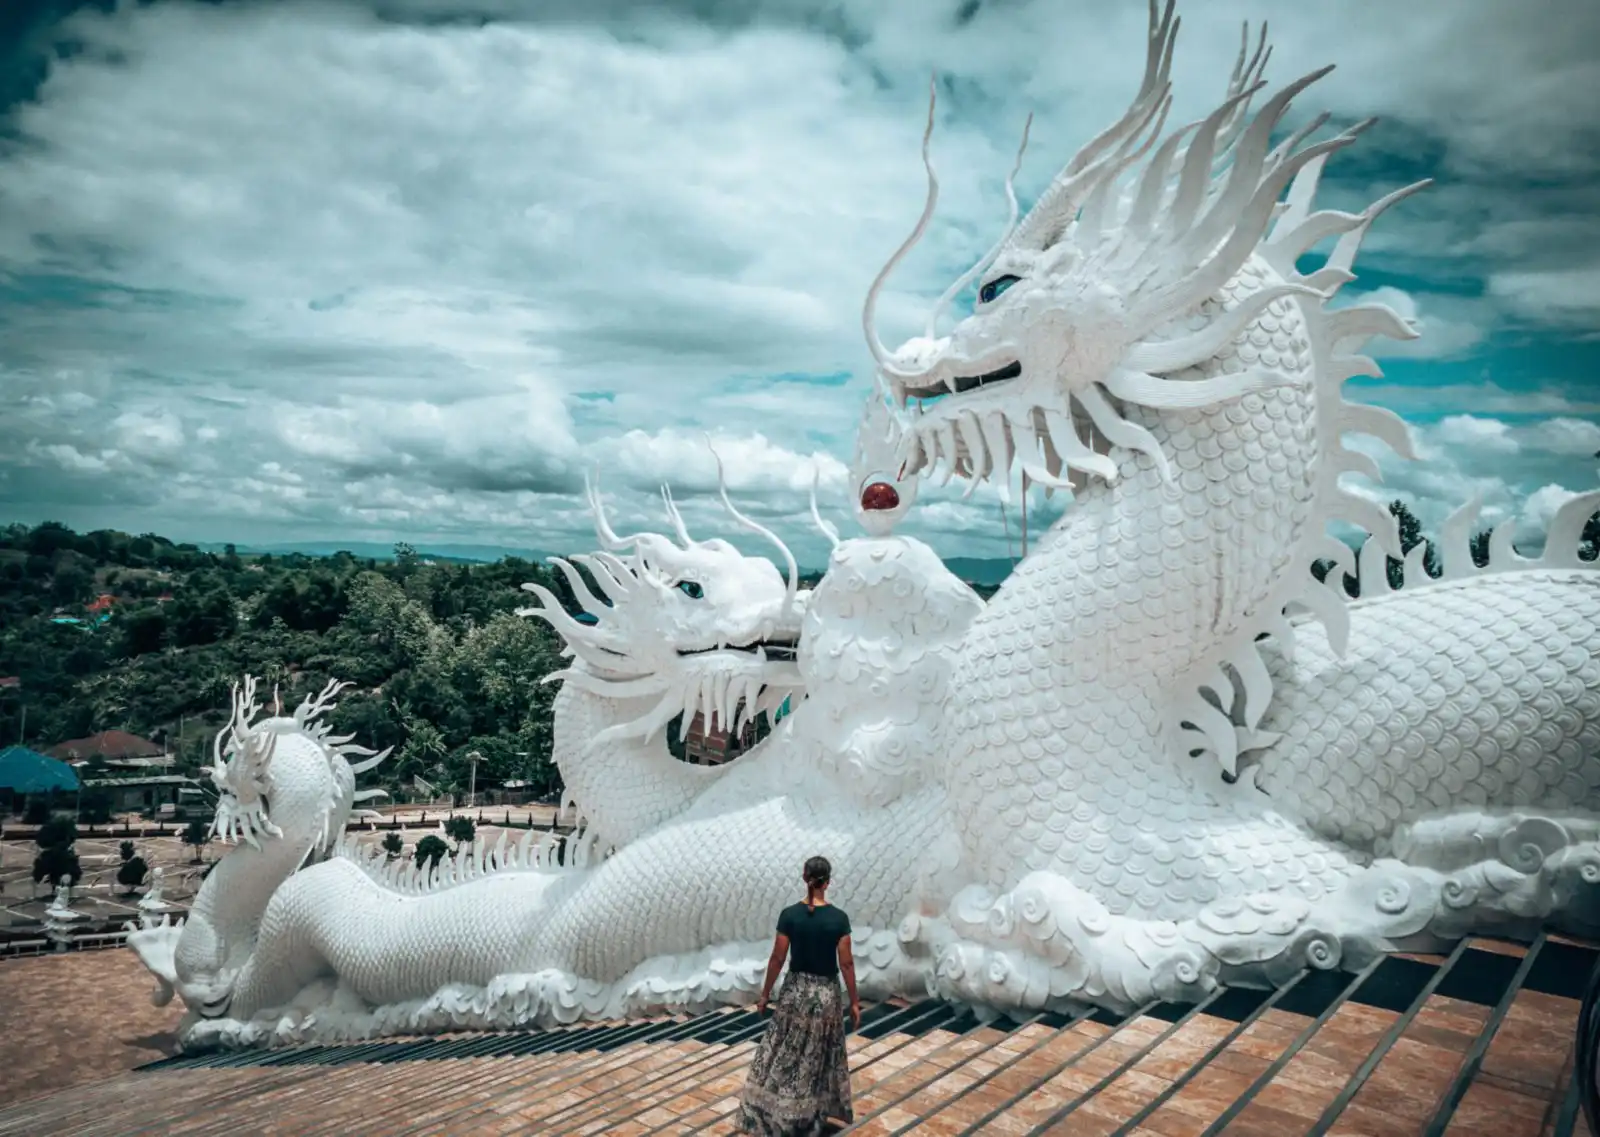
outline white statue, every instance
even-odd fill
[[[1540,561],[1518,559],[1501,531],[1486,570],[1469,569],[1464,512],[1445,534],[1445,579],[1428,580],[1414,555],[1400,592],[1380,587],[1384,552],[1400,552],[1392,518],[1338,484],[1344,472],[1377,473],[1341,436],[1364,431],[1410,453],[1400,419],[1342,398],[1342,380],[1377,368],[1355,352],[1368,336],[1414,334],[1386,308],[1328,309],[1370,224],[1410,186],[1356,215],[1313,210],[1321,163],[1361,128],[1304,146],[1320,120],[1269,147],[1290,100],[1319,75],[1293,82],[1250,117],[1266,54],[1240,55],[1223,104],[1204,120],[1163,137],[1175,20],[1153,6],[1144,83],[1126,115],[1073,159],[1027,216],[971,272],[980,300],[972,315],[941,336],[936,308],[927,334],[891,352],[870,332],[879,276],[863,313],[882,382],[899,409],[869,400],[851,483],[866,538],[836,542],[825,578],[807,595],[767,563],[691,537],[668,498],[676,538],[615,536],[593,496],[602,551],[584,559],[604,599],[563,566],[596,626],[569,621],[546,592],[538,612],[568,640],[555,757],[588,825],[574,856],[557,866],[545,841],[463,851],[431,873],[333,842],[355,797],[353,771],[308,712],[255,724],[242,704],[231,731],[218,828],[243,838],[202,886],[189,922],[129,934],[142,958],[187,1004],[186,1045],[234,1045],[556,1021],[750,1000],[798,865],[815,852],[834,860],[837,900],[852,914],[863,991],[942,995],[1009,1010],[1190,998],[1224,983],[1264,983],[1481,928],[1594,925],[1600,854],[1600,572],[1574,554],[1595,493],[1560,511]],[[1014,469],[1075,502],[985,606],[925,546],[892,533],[927,473],[1009,484]],[[679,713],[733,723],[783,700],[795,708],[758,747],[714,772],[675,765],[662,732]],[[1364,580],[1359,602],[1310,573],[1321,558]],[[1358,558],[1326,532],[1337,518],[1373,533]],[[1301,254],[1334,234],[1340,242],[1316,272],[1299,273]]]
[[[664,732],[676,717],[681,741],[698,713],[709,727],[735,732],[760,714],[774,712],[801,687],[794,659],[806,597],[797,586],[798,568],[783,542],[725,502],[736,522],[776,543],[788,567],[787,579],[766,559],[746,557],[723,539],[693,540],[667,488],[662,497],[677,540],[650,533],[619,538],[607,519],[597,486],[590,484],[589,498],[602,551],[571,559],[588,570],[608,599],[597,599],[571,562],[552,557],[582,605],[598,622],[587,626],[571,618],[549,591],[534,583],[523,587],[538,596],[542,606],[521,612],[546,619],[562,635],[574,664],[547,679],[566,681],[556,699],[553,758],[563,778],[566,799],[576,802],[580,827],[600,851],[628,843],[676,815],[727,773],[728,767],[691,765],[675,759],[665,745]]]
[[[71,885],[66,883],[61,883],[56,886],[51,904],[46,908],[46,916],[51,919],[66,920],[82,918],[82,914],[75,911],[71,908]]]
[[[47,937],[54,945],[57,952],[65,952],[72,941],[72,930],[76,923],[89,918],[86,914],[71,908],[71,886],[62,882],[56,887],[51,904],[46,908],[42,924]]]
[[[145,894],[138,902],[137,907],[144,913],[152,913],[166,910],[169,906],[164,898],[164,868],[158,865],[152,869],[150,883]]]
[[[1066,993],[1116,1003],[1197,994],[1222,981],[1258,981],[1361,957],[1407,936],[1450,936],[1472,926],[1594,920],[1596,808],[1600,798],[1600,574],[1576,559],[1577,534],[1600,494],[1581,496],[1556,518],[1542,562],[1510,566],[1507,537],[1491,569],[1464,580],[1464,539],[1447,549],[1451,580],[1429,582],[1411,557],[1412,588],[1346,605],[1337,574],[1324,586],[1310,571],[1324,557],[1353,572],[1351,553],[1326,532],[1335,519],[1368,529],[1364,579],[1400,548],[1393,518],[1338,483],[1344,472],[1377,475],[1373,462],[1341,444],[1345,433],[1369,433],[1410,456],[1406,426],[1389,412],[1344,401],[1341,382],[1378,369],[1355,350],[1371,335],[1414,335],[1390,310],[1373,305],[1328,310],[1373,219],[1421,185],[1397,190],[1359,215],[1313,210],[1321,165],[1367,124],[1303,147],[1323,118],[1268,146],[1290,100],[1325,71],[1291,82],[1248,119],[1265,53],[1240,57],[1225,101],[1207,118],[1163,137],[1175,20],[1152,6],[1145,79],[1125,117],[1080,152],[976,269],[977,309],[943,336],[935,328],[891,353],[872,333],[873,300],[884,277],[925,228],[937,195],[931,168],[924,217],[874,285],[864,312],[870,346],[900,405],[904,469],[1006,483],[1016,467],[1037,484],[1075,492],[1074,505],[989,603],[966,637],[946,707],[952,843],[912,922],[946,994],[1006,1006],[1041,1006]],[[1343,235],[1320,269],[1302,275],[1297,261],[1325,237]]]

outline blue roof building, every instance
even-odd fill
[[[67,764],[17,744],[0,751],[0,791],[8,790],[22,794],[45,793],[53,790],[74,791],[80,789],[80,782],[76,771]]]

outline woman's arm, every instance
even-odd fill
[[[860,1008],[850,935],[846,935],[838,941],[838,958],[841,972],[850,1000],[850,1010],[852,1021],[852,1029],[860,1029]]]
[[[774,944],[767,967],[763,986],[757,1007],[758,1013],[765,1013],[771,990],[783,965],[789,950],[789,937],[781,932],[776,935]]]

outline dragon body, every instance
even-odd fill
[[[1337,521],[1367,529],[1372,550],[1401,554],[1394,519],[1340,482],[1378,469],[1343,438],[1367,433],[1410,457],[1408,430],[1393,413],[1345,401],[1342,382],[1378,369],[1356,350],[1373,335],[1410,339],[1415,332],[1380,305],[1329,308],[1371,223],[1421,184],[1398,190],[1358,215],[1315,210],[1315,190],[1326,158],[1354,141],[1366,124],[1303,146],[1323,119],[1268,145],[1291,100],[1324,72],[1290,83],[1248,117],[1266,52],[1240,56],[1224,102],[1208,117],[1163,137],[1175,18],[1152,4],[1145,79],[1126,115],[1081,151],[966,279],[979,283],[975,312],[940,336],[936,308],[925,334],[890,352],[872,331],[876,290],[925,227],[938,195],[931,165],[924,217],[873,285],[863,318],[881,378],[899,404],[902,468],[970,480],[1024,478],[1074,495],[1073,505],[971,625],[945,710],[952,827],[939,868],[924,890],[918,934],[942,991],[979,1003],[1040,1007],[1070,996],[1127,1004],[1363,958],[1391,944],[1490,923],[1593,919],[1587,887],[1597,876],[1594,818],[1600,778],[1596,576],[1571,560],[1504,586],[1492,574],[1374,602],[1354,621],[1339,585],[1311,573],[1317,560],[1353,561],[1326,528]],[[1437,712],[1447,702],[1458,717],[1519,716],[1528,733],[1443,731]],[[1554,561],[1561,561],[1600,494],[1575,500],[1553,526]],[[1319,619],[1328,653],[1301,650],[1292,615],[1302,609]],[[1341,239],[1318,269],[1301,271],[1302,257],[1330,235]],[[1445,791],[1416,792],[1424,770],[1450,764]],[[1278,655],[1298,695],[1283,699],[1268,661]],[[1572,708],[1558,727],[1542,717],[1564,690]],[[1505,619],[1473,635],[1471,605]],[[1351,636],[1380,628],[1367,654],[1349,655]],[[1396,641],[1425,619],[1436,625],[1412,647]],[[1240,756],[1261,751],[1241,780]]]
[[[597,527],[609,550],[581,559],[608,597],[598,598],[569,562],[562,567],[596,624],[576,622],[540,587],[537,610],[563,633],[574,656],[557,709],[594,731],[587,744],[557,751],[586,825],[564,857],[547,835],[463,850],[432,873],[348,842],[306,868],[285,854],[268,864],[241,846],[223,859],[256,881],[235,911],[232,896],[203,887],[195,910],[222,910],[257,929],[237,967],[216,970],[212,999],[190,1000],[184,1038],[189,1046],[250,1044],[625,1014],[740,997],[759,982],[771,910],[793,892],[794,864],[819,850],[862,869],[839,892],[853,914],[863,989],[886,994],[916,987],[915,966],[900,949],[897,928],[916,888],[919,865],[902,850],[931,844],[945,823],[944,788],[929,774],[956,645],[983,603],[920,542],[894,536],[838,542],[822,585],[808,594],[785,585],[765,559],[743,558],[721,542],[710,553],[680,530],[678,542],[651,533],[619,540],[595,499]],[[662,729],[681,712],[721,723],[742,721],[745,703],[767,710],[787,698],[800,703],[764,740],[725,768],[692,768],[670,756]],[[335,784],[322,766],[262,765],[264,799],[328,801]],[[147,963],[195,934],[186,925],[162,924],[129,934]],[[760,850],[726,888],[730,847]],[[799,635],[796,658],[760,659],[793,631]],[[656,654],[627,649],[644,633]],[[692,570],[699,588],[679,589]]]
[[[431,876],[347,848],[318,860],[350,794],[335,765],[259,763],[272,819],[281,830],[230,852],[250,890],[201,892],[191,923],[131,935],[152,969],[182,957],[190,1044],[264,1041],[561,1020],[753,997],[774,912],[791,897],[804,858],[829,855],[839,901],[852,915],[865,990],[935,993],[1008,1010],[1192,998],[1222,983],[1278,983],[1308,967],[1354,966],[1393,946],[1437,943],[1473,929],[1600,926],[1600,574],[1576,552],[1600,494],[1582,495],[1559,511],[1539,560],[1520,557],[1502,528],[1482,569],[1467,554],[1468,509],[1446,526],[1442,578],[1430,578],[1414,552],[1398,592],[1386,586],[1386,557],[1402,555],[1393,519],[1345,479],[1378,471],[1346,438],[1364,433],[1411,457],[1402,420],[1344,397],[1345,379],[1379,373],[1361,343],[1416,334],[1387,308],[1331,305],[1371,224],[1412,185],[1353,215],[1314,208],[1321,166],[1366,124],[1309,144],[1322,119],[1269,144],[1291,103],[1321,72],[1289,84],[1250,115],[1268,53],[1241,51],[1222,104],[1203,120],[1164,134],[1175,24],[1171,5],[1152,7],[1144,81],[1125,115],[1075,156],[1021,221],[1016,206],[997,246],[947,292],[922,335],[890,351],[872,330],[877,291],[931,218],[938,191],[931,164],[924,217],[869,291],[864,319],[878,374],[856,449],[857,516],[869,536],[836,543],[826,576],[807,594],[764,561],[691,539],[668,498],[677,538],[614,535],[595,502],[602,550],[583,560],[604,598],[563,565],[594,626],[571,619],[546,592],[537,610],[568,642],[555,755],[587,826],[559,865],[544,842],[463,852]],[[1074,502],[985,606],[920,543],[891,533],[926,475],[1009,486],[1022,477]],[[670,757],[662,734],[679,715],[734,725],[787,699],[794,708],[758,746],[724,769],[694,770]],[[970,283],[978,286],[974,312],[941,335],[941,308]],[[1334,522],[1371,534],[1358,554],[1328,533]],[[896,488],[888,511],[866,505],[874,480]],[[1336,236],[1334,250],[1305,272],[1307,252]]]

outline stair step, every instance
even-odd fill
[[[968,1012],[931,1000],[868,1007],[861,1031],[847,1035],[856,1123],[860,1135],[1058,1132],[1139,1137],[1293,1134],[1536,1137],[1587,1133],[1572,1089],[1573,1040],[1580,996],[1599,955],[1588,945],[1543,938],[1526,947],[1478,939],[1449,954],[1392,956],[1358,974],[1310,972],[1280,991],[1220,991],[1196,1007],[1150,1004],[1125,1017],[1101,1011],[981,1023]],[[184,1058],[0,1108],[0,1134],[109,1134],[136,1131],[182,1134],[539,1133],[644,1137],[667,1133],[732,1133],[751,1057],[768,1023],[746,1010],[726,1009],[692,1016],[507,1033],[474,1033]]]

